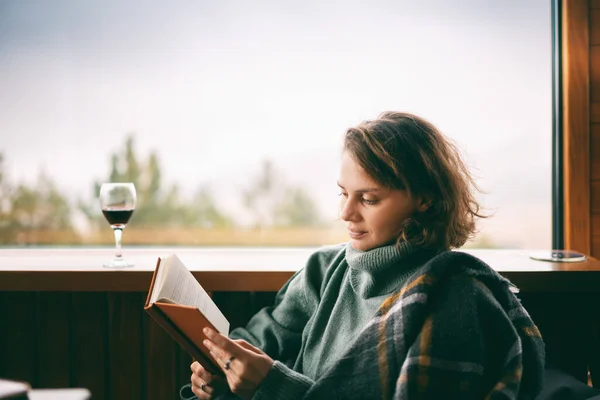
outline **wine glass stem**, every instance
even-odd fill
[[[122,256],[121,244],[122,236],[122,229],[118,228],[113,228],[116,246],[116,255],[115,253],[116,258],[121,258]]]

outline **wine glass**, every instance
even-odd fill
[[[111,267],[115,268],[124,267],[132,267],[133,263],[127,261],[122,257],[121,244],[122,232],[135,210],[137,197],[135,187],[133,183],[105,183],[101,185],[100,194],[100,203],[103,214],[114,231],[116,246],[116,251],[115,258],[105,263],[103,267]]]

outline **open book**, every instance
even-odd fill
[[[229,329],[229,323],[204,289],[176,255],[172,254],[164,258],[159,258],[152,280],[144,309],[166,331],[196,360],[211,373],[222,375],[222,371],[216,363],[202,342],[206,337],[201,330],[207,326],[212,328],[227,336]]]

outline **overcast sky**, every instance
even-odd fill
[[[504,243],[541,247],[550,244],[551,84],[550,0],[388,1],[176,1],[105,1],[101,2],[6,0],[0,2],[0,149],[5,155],[11,179],[33,181],[42,167],[71,196],[90,197],[92,181],[107,177],[109,153],[122,146],[125,135],[134,131],[140,155],[157,150],[168,182],[179,182],[189,193],[202,184],[210,184],[224,208],[239,209],[239,192],[264,158],[271,159],[290,183],[306,185],[327,216],[335,215],[337,164],[344,129],[385,110],[410,111],[427,118],[461,146],[487,194],[481,201],[498,211],[484,227]]]

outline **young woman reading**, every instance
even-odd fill
[[[423,399],[442,398],[479,399],[534,398],[541,388],[544,363],[544,345],[538,330],[511,290],[511,284],[480,260],[465,253],[450,250],[461,247],[475,232],[475,219],[481,216],[473,191],[476,187],[456,148],[433,125],[413,114],[386,112],[349,130],[345,134],[338,185],[340,189],[340,217],[346,224],[350,241],[344,244],[323,247],[311,256],[304,267],[291,278],[279,292],[274,305],[258,312],[245,327],[233,330],[228,338],[213,331],[206,332],[209,338],[205,343],[225,372],[225,380],[209,374],[197,361],[191,365],[191,383],[181,389],[181,398],[310,399]]]

